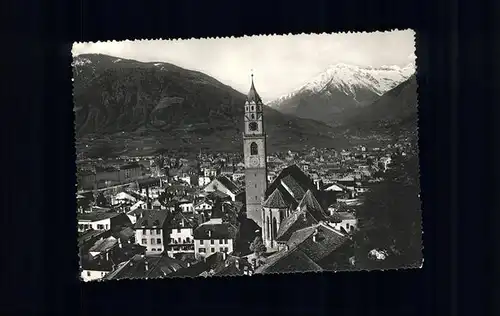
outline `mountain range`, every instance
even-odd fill
[[[273,101],[269,105],[283,113],[325,122],[333,126],[338,126],[344,124],[359,113],[361,109],[370,106],[379,99],[382,95],[406,81],[415,73],[415,64],[410,64],[402,68],[397,66],[363,67],[340,63],[331,66],[298,89]]]
[[[178,148],[198,150],[203,147],[215,150],[239,150],[241,146],[245,95],[201,72],[184,69],[168,63],[141,62],[99,54],[83,54],[75,57],[73,61],[73,88],[77,152],[86,156],[101,156],[121,154],[149,154],[167,148],[171,149]],[[320,147],[342,147],[348,144],[345,139],[334,137],[332,128],[325,124],[280,112],[265,105],[264,112],[266,133],[268,134],[268,148],[271,152],[276,150],[302,148],[306,145]]]

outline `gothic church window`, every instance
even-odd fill
[[[254,142],[252,142],[250,146],[250,154],[253,155],[258,155],[258,147],[256,143]]]
[[[251,122],[250,121],[249,126],[250,131],[256,131],[258,128],[258,126],[256,122]]]
[[[278,231],[276,218],[274,217],[272,221],[272,240],[275,240],[276,239],[277,231]]]

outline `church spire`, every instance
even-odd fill
[[[260,97],[257,92],[254,85],[253,78],[253,73],[251,74],[252,80],[251,87],[249,92],[247,96],[247,102],[253,102],[258,103],[262,102]]]

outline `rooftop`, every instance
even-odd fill
[[[220,176],[216,178],[221,184],[225,186],[228,190],[234,194],[236,194],[240,192],[241,190],[234,182],[227,177],[225,176]]]
[[[294,248],[287,251],[281,251],[272,256],[267,258],[266,263],[256,269],[255,273],[259,274],[280,273],[307,272],[318,272],[323,271],[321,267],[312,260],[304,253],[298,248]]]
[[[111,212],[107,211],[109,212],[99,212],[83,213],[79,213],[77,216],[78,221],[81,222],[93,222],[108,219],[115,217],[119,215],[119,213],[115,212]]]
[[[237,228],[232,225],[228,223],[213,223],[210,221],[202,224],[194,230],[193,235],[194,239],[235,239],[237,232]]]
[[[117,239],[112,236],[109,237],[105,239],[103,239],[97,240],[93,246],[89,249],[89,252],[93,252],[100,253],[104,252],[114,247],[117,243]]]
[[[180,260],[168,257],[167,255],[152,256],[134,255],[127,263],[122,265],[116,270],[105,277],[106,280],[118,279],[149,278],[157,278],[166,276],[183,268],[188,267],[186,263]]]
[[[275,189],[273,192],[266,200],[263,204],[263,207],[272,208],[288,208],[289,204],[285,202],[285,200],[279,189]]]
[[[166,220],[170,213],[166,210],[142,210],[142,212],[139,212],[140,216],[137,221],[134,227],[135,229],[148,228],[161,228]]]

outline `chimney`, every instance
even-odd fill
[[[212,234],[211,230],[208,230],[208,237],[211,238]]]
[[[106,261],[109,261],[109,253],[107,250],[105,254],[106,258]]]
[[[191,266],[190,262],[187,262],[187,267],[190,267]]]
[[[313,242],[317,242],[318,230],[319,229],[315,229],[314,233],[313,234]]]
[[[238,269],[238,271],[240,267],[239,262],[238,258],[235,262],[236,269]]]
[[[222,257],[224,261],[227,259],[227,255],[226,252],[222,252]]]
[[[122,243],[120,238],[118,238],[118,247],[121,248],[122,248]]]
[[[144,265],[145,263],[145,271],[148,271],[149,267],[148,266],[148,262],[146,259]]]

